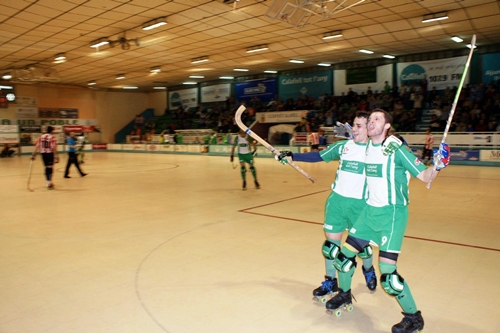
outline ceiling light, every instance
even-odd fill
[[[2,76],[2,79],[7,80],[13,79],[11,78],[13,77],[11,72],[6,72],[8,73],[4,73]]]
[[[96,85],[96,81],[89,81],[88,84],[89,86],[94,85]]]
[[[223,77],[219,77],[219,79],[230,79],[228,80],[233,79],[234,79],[234,77],[228,76],[221,76]]]
[[[375,52],[368,50],[362,49],[360,50],[359,51],[359,52],[367,54],[372,54]]]
[[[160,73],[161,71],[161,67],[157,66],[153,67],[150,69],[151,74],[152,73]]]
[[[108,38],[106,37],[102,37],[104,38],[101,38],[92,42],[90,46],[92,48],[99,48],[99,47],[104,45],[109,44]]]
[[[343,36],[342,33],[342,31],[338,30],[340,31],[334,31],[325,33],[322,38],[322,39],[326,40],[328,39],[337,38]]]
[[[120,74],[116,76],[117,81],[118,80],[125,79],[126,78],[125,74]]]
[[[205,78],[205,76],[199,75],[190,75],[189,78],[194,79],[201,79]]]
[[[0,89],[13,89],[13,86],[4,86],[0,85]]]
[[[250,70],[247,69],[235,68],[234,71],[244,72],[248,72]]]
[[[165,90],[168,88],[164,87],[153,87],[153,89],[161,90]]]
[[[254,46],[247,49],[246,53],[251,53],[255,52],[264,51],[269,49],[267,45],[263,44],[263,45]]]
[[[473,47],[472,46],[471,44],[467,44],[467,46],[469,49]],[[477,45],[474,45],[474,49],[477,48]]]
[[[136,86],[124,86],[123,89],[138,89],[138,87]]]
[[[265,70],[264,73],[276,74],[277,72],[278,71],[272,70]]]
[[[57,54],[54,58],[55,61],[61,61],[66,60],[66,57],[64,53],[61,53]]]
[[[189,81],[187,82],[182,83],[185,85],[196,85],[197,83],[198,82]]]
[[[332,65],[328,63],[319,63],[318,66],[329,67]]]
[[[291,63],[295,63],[300,64],[305,63],[303,62],[305,61],[292,59],[288,61]]]
[[[194,64],[205,62],[208,62],[209,60],[208,56],[204,56],[202,57],[197,58],[193,59],[192,59],[191,63]]]
[[[441,12],[439,13],[434,13],[426,15],[424,15],[422,22],[422,23],[426,23],[435,21],[448,19],[448,16],[446,12]]]
[[[167,24],[166,19],[165,17],[161,17],[147,22],[143,24],[143,26],[142,30],[151,30],[153,29]]]
[[[384,58],[390,59],[394,59],[396,57],[391,55],[385,54],[387,55],[383,55]]]
[[[463,39],[457,36],[455,36],[451,37],[452,40],[458,43],[464,42],[463,41]]]

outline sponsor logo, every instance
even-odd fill
[[[400,77],[401,82],[406,84],[408,85],[412,83],[417,83],[424,79],[426,79],[426,74],[425,70],[422,66],[415,64],[411,64],[403,69],[403,70]]]

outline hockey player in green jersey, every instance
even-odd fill
[[[232,148],[230,157],[230,161],[233,162],[234,160],[234,153],[237,146],[238,157],[240,165],[241,177],[243,181],[242,188],[244,190],[246,190],[246,170],[245,163],[250,164],[250,170],[254,179],[255,188],[259,189],[260,185],[257,180],[256,170],[254,166],[253,158],[256,153],[256,142],[250,139],[243,130],[240,130],[238,135],[235,139]],[[250,152],[250,146],[253,148]]]
[[[313,290],[313,295],[325,304],[328,296],[332,296],[338,287],[336,275],[337,271],[333,264],[334,259],[340,251],[340,246],[343,233],[352,226],[365,206],[364,196],[366,189],[365,182],[364,163],[366,147],[368,141],[367,130],[368,112],[357,112],[352,128],[348,125],[338,124],[348,131],[353,131],[349,134],[349,140],[343,140],[335,142],[320,152],[301,153],[282,152],[276,158],[285,165],[290,157],[293,161],[312,162],[318,162],[323,161],[328,162],[338,160],[339,164],[334,182],[331,187],[332,191],[326,201],[324,215],[324,230],[326,239],[322,247],[322,251],[325,258],[326,270],[325,280],[320,287]],[[371,290],[376,290],[377,281],[372,262],[372,248],[367,244],[359,255],[363,260],[363,270],[367,287]]]

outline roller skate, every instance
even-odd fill
[[[242,186],[242,190],[245,191],[246,189],[246,181],[243,181]]]
[[[53,190],[54,188],[54,184],[51,183],[47,185],[47,190]]]
[[[373,265],[370,269],[366,270],[365,269],[363,265],[362,267],[363,273],[365,277],[366,282],[366,286],[367,286],[369,290],[373,291],[376,289],[377,285],[377,279]]]
[[[411,314],[403,312],[404,317],[401,322],[397,324],[392,327],[392,333],[417,333],[422,331],[424,327],[424,321],[420,311],[418,311],[414,314]]]
[[[259,185],[258,181],[253,182],[255,183],[255,187],[256,189],[260,189],[260,183]]]
[[[340,317],[342,313],[342,308],[350,312],[354,311],[353,310],[351,289],[345,292],[339,288],[337,294],[326,303],[327,314],[335,314],[336,317]]]
[[[338,289],[338,283],[336,278],[328,277],[330,276],[325,276],[325,281],[323,281],[319,287],[313,290],[313,300],[315,300],[319,301],[324,304],[329,300]]]

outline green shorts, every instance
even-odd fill
[[[356,221],[366,205],[365,200],[361,199],[347,198],[332,191],[326,201],[325,207],[324,224],[324,231],[330,233],[340,233],[352,227]]]
[[[401,249],[408,222],[408,206],[398,205],[393,205],[381,207],[375,207],[367,205],[354,225],[349,231],[349,235],[364,240],[373,242],[379,246],[380,251],[399,253]]]
[[[253,155],[250,153],[246,153],[248,154],[238,154],[239,161],[240,163],[244,163],[253,164]]]

